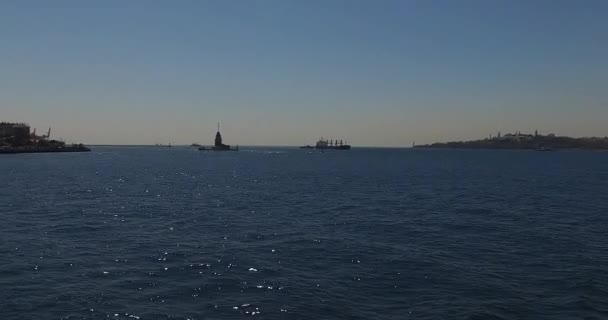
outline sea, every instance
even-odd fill
[[[540,152],[505,150],[443,150],[356,148],[349,151],[319,151],[293,148],[243,148],[238,152],[202,152],[188,147],[93,147],[90,153],[0,155],[0,319],[381,319],[608,319],[608,153],[587,151]]]

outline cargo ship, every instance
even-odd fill
[[[347,144],[342,140],[338,141],[336,138],[335,142],[333,139],[329,140],[321,138],[316,143],[314,147],[309,145],[303,146],[299,148],[304,149],[319,149],[324,150],[328,149],[337,150],[350,150],[351,146]]]

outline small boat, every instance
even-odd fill
[[[541,146],[541,147],[536,148],[535,151],[544,152],[548,152],[557,151],[556,149],[548,147]]]

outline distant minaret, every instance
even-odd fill
[[[538,130],[535,130],[535,137],[538,137]]]
[[[221,146],[222,144],[222,138],[220,132],[220,124],[218,121],[218,128],[215,139],[215,146]]]

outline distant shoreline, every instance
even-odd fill
[[[465,141],[458,141],[420,145],[415,145],[414,148],[421,149],[484,149],[507,150],[529,150],[546,151],[569,150],[587,150],[608,151],[608,137],[592,137],[578,138],[563,136],[530,134],[515,133],[502,136],[500,134],[495,137],[491,137],[484,139]]]
[[[190,148],[195,149],[198,147],[194,147],[190,144],[186,145],[186,144],[181,145],[177,144],[171,146],[171,148],[165,146],[147,145],[133,145],[111,144],[89,144],[86,146],[93,147],[110,147],[139,148],[151,148],[166,149],[170,150],[172,148]],[[239,145],[240,148],[277,148],[300,149],[302,146],[291,145]],[[411,145],[409,146],[358,146],[352,148],[354,149],[412,149]]]
[[[80,152],[90,152],[90,149],[82,145],[72,145],[74,146],[56,147],[4,147],[0,148],[0,154],[12,154],[35,153],[57,153]]]

